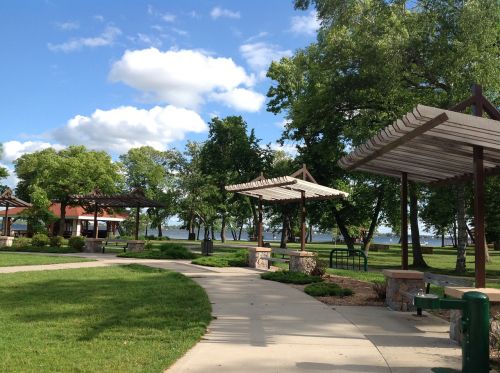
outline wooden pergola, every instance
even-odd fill
[[[98,235],[97,223],[98,211],[101,208],[136,208],[135,225],[135,239],[138,240],[139,234],[139,223],[140,209],[148,207],[165,208],[165,205],[159,202],[146,198],[142,190],[136,189],[129,193],[125,194],[105,195],[98,190],[88,195],[74,195],[70,196],[71,202],[91,207],[94,212],[94,235],[96,239]]]
[[[293,203],[300,202],[301,218],[300,239],[302,252],[305,248],[305,225],[306,211],[305,204],[306,200],[321,200],[347,197],[348,193],[320,185],[316,181],[309,172],[304,164],[303,167],[290,176],[286,176],[267,179],[261,176],[247,183],[237,184],[226,186],[225,189],[230,192],[234,192],[259,199],[258,210],[258,246],[263,246],[263,228],[262,205],[263,201],[278,203]]]
[[[3,232],[2,232],[4,236],[8,236],[10,229],[9,225],[8,211],[10,207],[31,207],[31,204],[20,199],[14,196],[12,191],[10,188],[6,188],[4,192],[0,196],[0,206],[5,208],[3,222]]]
[[[476,287],[485,287],[485,228],[484,223],[485,207],[485,175],[500,175],[500,112],[484,97],[480,86],[475,85],[471,97],[448,110],[419,105],[414,110],[381,131],[340,160],[338,165],[347,170],[356,170],[401,178],[401,224],[402,268],[408,270],[408,212],[407,208],[408,188],[408,180],[430,184],[443,184],[474,180],[475,264]],[[473,115],[459,113],[471,106]],[[491,118],[483,118],[484,113]]]

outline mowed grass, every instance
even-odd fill
[[[32,254],[20,254],[12,253],[0,252],[0,267],[12,266],[33,265],[43,265],[48,264],[69,263],[82,262],[95,261],[91,259],[80,258],[76,257],[67,257],[55,256]]]
[[[211,307],[205,291],[192,280],[180,274],[137,265],[129,266],[21,273],[0,275],[0,372],[161,372],[181,356],[200,339],[211,319]]]

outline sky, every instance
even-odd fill
[[[241,115],[265,145],[275,143],[280,136],[284,118],[266,112],[266,93],[272,83],[265,75],[270,62],[293,54],[295,50],[305,47],[315,40],[318,23],[314,11],[294,11],[292,0],[214,1],[189,0],[177,1],[100,1],[24,0],[26,1],[0,1],[0,59],[0,140],[4,148],[0,164],[12,170],[12,162],[23,154],[51,146],[57,149],[74,144],[81,144],[93,149],[106,150],[115,157],[134,147],[149,145],[159,149],[175,148],[182,149],[187,140],[201,141],[207,138],[209,120],[215,116]],[[12,174],[7,181],[13,187],[17,181]],[[293,151],[293,144],[285,144],[286,150]]]

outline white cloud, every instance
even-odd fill
[[[286,128],[287,125],[291,123],[291,120],[287,119],[283,119],[281,122],[277,122],[275,123],[278,128],[282,129],[282,130]]]
[[[258,93],[248,89],[240,88],[236,88],[229,91],[219,93],[215,92],[211,94],[211,98],[215,101],[219,101],[229,107],[239,110],[250,112],[254,112],[259,111],[263,104],[264,104],[265,98],[264,96]]]
[[[0,163],[0,167],[2,167],[6,168],[9,174],[5,179],[0,179],[0,184],[6,185],[12,189],[14,189],[19,181],[19,180],[16,175],[13,167],[10,163],[10,165]]]
[[[51,51],[58,52],[56,51],[69,52],[79,50],[85,47],[93,48],[112,45],[117,37],[122,33],[120,29],[116,27],[112,26],[108,26],[101,34],[95,37],[79,38],[75,38],[63,43],[59,44],[55,44],[49,43],[48,47]]]
[[[268,68],[272,61],[278,60],[283,57],[292,55],[292,50],[281,50],[278,46],[264,42],[257,42],[253,43],[244,44],[240,46],[240,52],[246,60],[249,65],[253,70],[258,72],[261,78],[265,77]]]
[[[268,32],[262,31],[257,34],[252,36],[247,39],[246,40],[247,44],[248,43],[255,40],[268,36],[269,34]]]
[[[118,154],[126,152],[131,148],[148,145],[158,149],[164,149],[166,144],[183,139],[188,132],[200,133],[207,130],[207,125],[196,112],[169,105],[164,107],[156,106],[149,110],[128,106],[124,106],[109,110],[97,110],[90,116],[77,115],[68,121],[66,125],[51,132],[50,136],[64,145],[81,144],[93,149],[99,149]]]
[[[222,17],[234,19],[238,19],[241,18],[240,12],[236,11],[231,11],[231,10],[219,7],[214,7],[210,13],[211,16],[214,20],[219,18]]]
[[[293,16],[291,20],[291,27],[290,29],[293,33],[298,34],[314,35],[320,26],[320,23],[318,19],[315,11],[311,11],[308,15],[304,16]]]
[[[96,21],[100,22],[104,22],[105,18],[101,15],[97,14],[93,16],[93,19]]]
[[[129,36],[128,39],[137,44],[142,44],[147,46],[150,47],[150,46],[155,47],[160,47],[162,44],[162,40],[159,38],[153,35],[143,34],[144,33],[139,33],[135,36]]]
[[[171,28],[172,32],[173,32],[181,36],[187,36],[188,34],[188,32],[184,30],[173,27]]]
[[[24,142],[14,141],[3,142],[3,155],[2,159],[6,162],[11,163],[24,154],[31,153],[52,147],[58,150],[62,149],[64,146],[60,144],[52,144],[48,142],[36,141],[28,141]]]
[[[176,17],[176,15],[169,13],[165,13],[161,15],[161,18],[166,22],[167,22],[171,23],[175,21]]]
[[[247,108],[253,111],[258,110],[255,104],[264,102],[264,96],[259,93],[241,87],[251,87],[254,83],[254,77],[246,73],[245,69],[237,65],[231,58],[213,57],[203,50],[173,50],[162,52],[155,48],[133,51],[126,51],[120,60],[114,63],[109,75],[110,80],[114,82],[122,82],[145,93],[155,100],[172,104],[176,106],[196,109],[208,99],[214,99],[236,108]],[[237,98],[244,99],[250,99],[252,103],[238,102]]]
[[[66,21],[68,22],[56,23],[56,27],[61,30],[64,31],[69,31],[78,29],[80,26],[78,22],[74,21]]]
[[[272,143],[271,145],[271,149],[277,151],[282,151],[289,155],[290,157],[295,158],[295,157],[298,153],[296,146],[292,144],[285,144],[281,145],[277,143]]]

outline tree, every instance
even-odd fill
[[[74,194],[82,194],[89,193],[97,189],[104,193],[114,193],[120,189],[122,180],[117,163],[113,163],[107,152],[88,150],[83,146],[71,146],[60,151],[50,148],[29,154],[25,154],[15,161],[15,170],[19,180],[16,190],[17,195],[21,198],[31,201],[32,197],[33,187],[37,187],[45,192],[47,197],[51,200],[57,200],[61,205],[59,227],[59,236],[64,233],[65,224],[66,208],[71,202],[70,196]]]
[[[270,157],[270,151],[261,148],[253,129],[247,134],[247,125],[241,116],[231,116],[224,118],[213,118],[209,124],[209,137],[202,147],[200,155],[200,169],[204,175],[209,176],[218,190],[217,212],[221,219],[221,241],[225,243],[225,229],[227,221],[229,197],[225,189],[226,185],[248,181],[256,177],[264,170],[264,166]]]
[[[294,6],[303,10],[315,6],[321,25],[316,42],[294,54],[271,64],[267,75],[275,82],[268,92],[268,110],[274,113],[284,113],[289,121],[282,137],[301,143],[298,154],[309,166],[321,183],[334,186],[349,185],[353,175],[344,173],[337,165],[337,161],[354,146],[361,144],[376,132],[420,103],[445,108],[469,96],[470,85],[475,82],[484,84],[488,95],[496,98],[500,87],[498,51],[498,17],[500,5],[496,0],[462,2],[434,0],[408,2],[402,1],[297,0]],[[358,205],[352,198],[342,204],[332,206],[332,213],[347,244],[351,246],[349,214],[342,214],[342,209],[350,202],[354,208]],[[394,220],[395,212],[393,207],[390,213],[382,212],[383,217]],[[373,198],[371,206],[377,206]]]
[[[0,166],[0,179],[3,179],[9,176],[8,170],[4,167]],[[0,160],[3,159],[3,147],[1,143],[0,144]]]
[[[167,207],[163,208],[152,208],[148,209],[148,214],[152,225],[158,229],[158,236],[163,237],[162,226],[165,221],[176,212],[176,203],[178,198],[177,187],[177,179],[176,174],[178,169],[181,156],[179,152],[174,150],[160,151],[148,146],[130,149],[126,154],[119,156],[125,172],[125,181],[129,189],[141,188],[147,197],[162,203]]]

